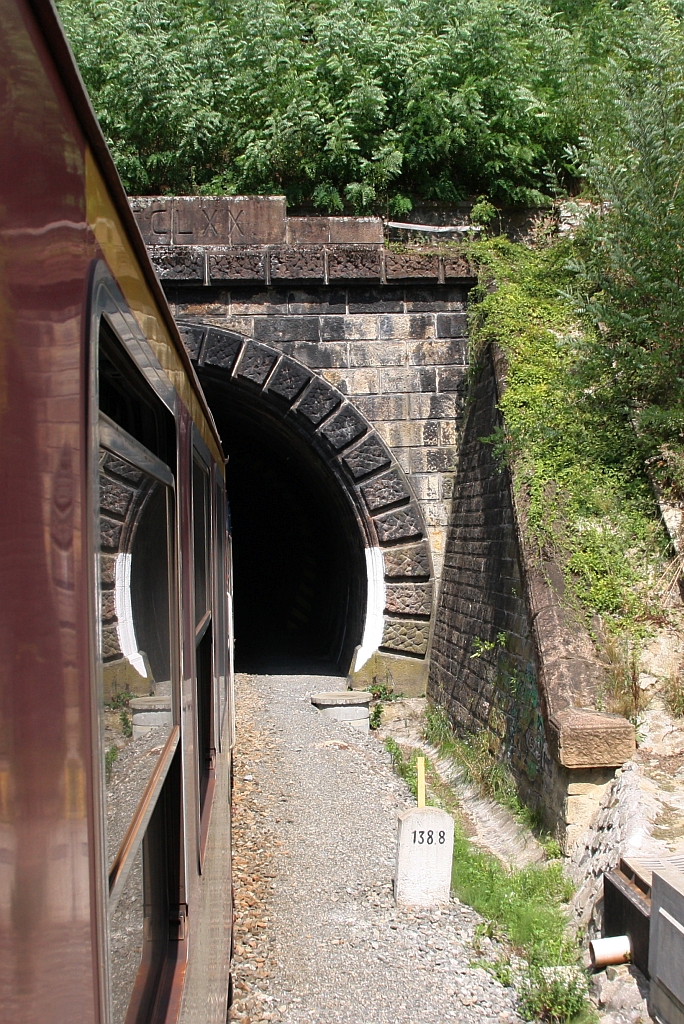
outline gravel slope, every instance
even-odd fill
[[[392,896],[396,817],[411,801],[406,787],[395,775],[380,744],[322,716],[310,705],[309,693],[335,687],[335,679],[311,676],[258,676],[238,678],[238,739],[234,811],[234,875],[236,899],[235,1000],[229,1019],[249,1024],[259,1021],[281,1021],[290,1024],[444,1024],[451,1019],[465,1024],[517,1022],[513,993],[470,961],[496,955],[496,945],[485,938],[476,953],[472,943],[479,916],[455,900],[440,913],[415,913],[394,907]]]

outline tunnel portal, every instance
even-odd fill
[[[232,392],[226,402],[225,386],[205,380],[205,391],[212,407],[227,457],[227,487],[232,523],[234,567],[235,661],[237,671],[258,672],[298,671],[335,674],[348,671],[355,647],[361,643],[366,599],[366,576],[363,538],[351,506],[322,461],[293,429],[269,416]]]

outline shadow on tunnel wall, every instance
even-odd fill
[[[272,415],[257,399],[206,378],[202,381],[228,457],[227,488],[232,520],[234,569],[235,660],[236,671],[265,673],[296,672],[336,675],[348,673],[355,646],[361,642],[365,609],[366,574],[363,536],[343,488],[308,441],[292,425]]]

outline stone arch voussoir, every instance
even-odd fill
[[[434,610],[434,580],[428,533],[418,501],[410,483],[393,454],[352,401],[313,369],[271,346],[202,321],[183,319],[177,323],[188,353],[200,373],[229,386],[252,391],[256,408],[264,402],[270,413],[288,421],[312,445],[340,483],[355,512],[366,548],[378,553],[376,591],[380,590],[382,622],[375,649],[390,655],[427,661]],[[372,610],[370,596],[366,615],[380,612],[379,606]]]

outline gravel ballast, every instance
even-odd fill
[[[287,1024],[420,1024],[518,1022],[514,994],[472,961],[494,959],[502,951],[488,938],[476,938],[479,915],[454,899],[442,911],[416,912],[395,907],[392,894],[397,815],[413,802],[405,784],[393,773],[387,753],[372,735],[367,738],[349,726],[321,716],[310,703],[311,692],[344,688],[344,680],[317,676],[238,676],[238,744],[235,761],[234,821],[235,949],[233,968],[235,999],[229,1019],[244,1022],[281,1021]]]

